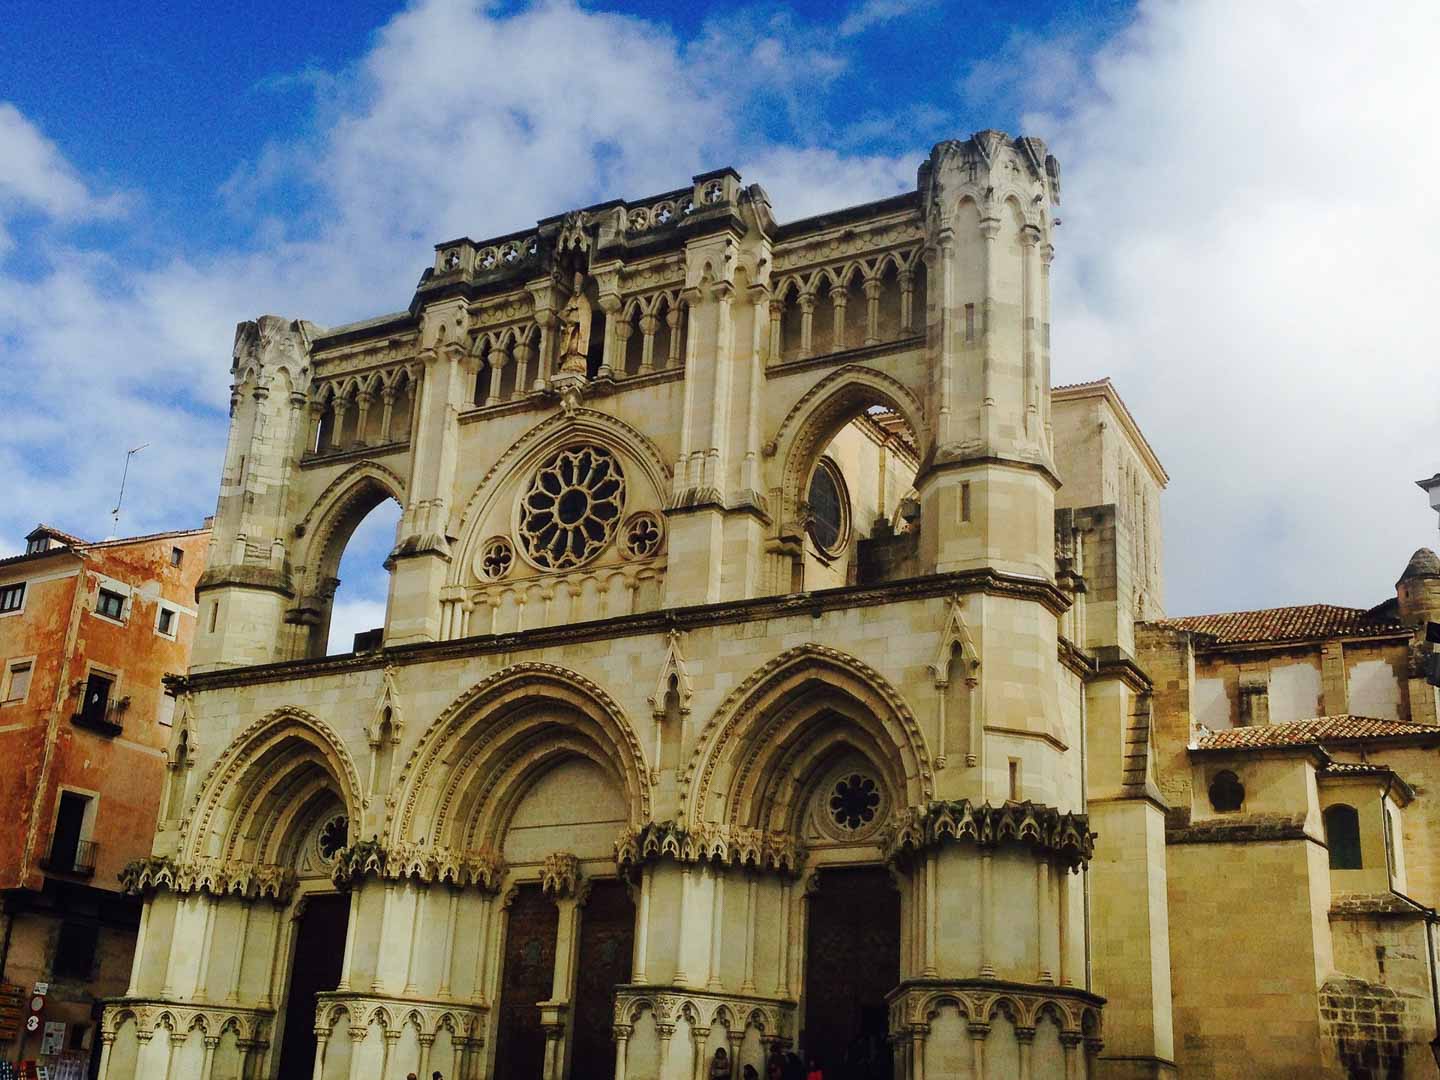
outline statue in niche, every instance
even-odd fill
[[[587,355],[589,350],[592,316],[592,306],[585,293],[585,280],[583,272],[577,270],[574,275],[573,287],[569,300],[558,316],[559,330],[559,372],[583,375],[587,373]]]

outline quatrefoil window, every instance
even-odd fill
[[[852,773],[835,784],[829,802],[832,817],[836,824],[848,830],[858,830],[873,821],[881,800],[880,793],[874,780],[859,773]]]
[[[480,258],[480,263],[483,269],[488,270],[493,269],[497,262],[497,256],[493,250],[486,250]]]
[[[648,511],[640,511],[630,516],[626,521],[623,532],[622,553],[627,557],[632,559],[649,557],[657,553],[661,545],[663,535],[660,521],[656,515]]]
[[[508,573],[514,563],[514,547],[507,537],[497,536],[487,540],[482,549],[480,563],[481,575],[488,580],[499,580]]]
[[[525,556],[542,569],[558,570],[580,565],[594,557],[610,543],[620,519],[625,499],[625,479],[618,461],[609,451],[593,446],[572,447],[556,453],[537,470],[520,501],[517,530]]]
[[[452,249],[444,256],[444,269],[449,271],[459,268],[461,261],[460,251]]]

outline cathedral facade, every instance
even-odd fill
[[[144,909],[130,987],[104,1013],[103,1080],[363,1080],[440,1072],[446,1079],[695,1080],[725,1060],[736,1077],[791,1048],[842,1078],[1156,1076],[1175,1070],[1165,793],[1158,788],[1150,700],[1136,624],[1163,620],[1159,502],[1166,474],[1109,382],[1050,387],[1049,278],[1060,169],[1039,140],[985,132],[934,147],[910,193],[784,225],[761,188],[724,169],[663,194],[580,209],[502,238],[441,243],[407,310],[339,329],[269,315],[237,328],[230,434],[189,676],[182,678],[154,851],[123,875]],[[361,518],[390,498],[401,505],[383,633],[343,655],[325,655],[340,556]]]

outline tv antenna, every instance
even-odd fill
[[[149,442],[130,449],[126,454],[121,483],[116,505],[112,510],[112,534],[111,539],[118,539],[120,513],[123,500],[130,461],[133,456],[149,446]]]

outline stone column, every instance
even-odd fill
[[[1031,1059],[1033,1042],[1036,1032],[1034,1027],[1017,1027],[1013,1029],[1018,1044],[1019,1058],[1019,1080],[1031,1080],[1032,1072],[1032,1063]]]
[[[710,942],[708,968],[708,977],[705,985],[707,990],[720,991],[723,987],[721,976],[721,963],[724,914],[725,868],[713,864],[710,869],[712,880],[712,902]]]
[[[613,1027],[614,1040],[616,1044],[616,1052],[614,1074],[614,1080],[626,1080],[628,1045],[628,1040],[632,1029],[630,1025],[618,1024]]]
[[[112,1049],[116,1036],[115,1031],[102,1031],[100,1035],[102,1043],[100,1062],[97,1073],[98,1080],[109,1080],[108,1073],[109,1062]],[[140,954],[137,949],[137,961]]]
[[[879,344],[880,339],[878,333],[879,305],[882,289],[882,280],[878,277],[865,280],[864,289],[867,302],[867,323],[864,344],[869,345]]]
[[[982,849],[981,870],[980,952],[981,962],[980,976],[987,978],[996,978],[996,970],[993,964],[993,951],[996,925],[993,880],[993,861],[990,848]]]
[[[968,1025],[972,1055],[972,1076],[985,1077],[984,1056],[984,1044],[990,1030],[989,1023],[971,1021]]]
[[[668,342],[668,354],[665,361],[665,368],[670,369],[679,365],[681,354],[681,331],[682,321],[679,303],[667,309],[665,319],[670,332]]]
[[[242,898],[239,902],[241,906],[240,927],[235,939],[233,954],[233,967],[230,987],[225,999],[226,1003],[237,1004],[240,1000],[244,956],[252,910],[252,901]]]
[[[435,1037],[434,1033],[418,1033],[419,1053],[417,1075],[423,1077],[429,1077],[429,1061]]]
[[[691,1076],[692,1080],[706,1080],[708,1070],[705,1058],[705,1050],[710,1032],[710,1028],[692,1025],[691,1030],[692,1058],[692,1065]]]
[[[312,1080],[322,1080],[329,1039],[331,1033],[329,1029],[322,1029],[317,1026],[315,1031],[316,1043],[316,1049],[313,1066]]]
[[[912,1080],[924,1080],[924,1068],[925,1044],[929,1031],[929,1024],[918,1023],[909,1026],[912,1068],[911,1073]]]
[[[813,336],[813,319],[815,299],[813,293],[806,292],[799,295],[798,300],[802,312],[801,325],[801,337],[798,359],[807,359],[811,357],[813,350],[812,346]]]
[[[756,993],[755,974],[755,943],[756,933],[758,878],[753,874],[747,874],[747,891],[746,896],[744,974],[740,991],[743,995]]]
[[[393,386],[388,386],[382,390],[380,396],[382,405],[381,426],[379,442],[386,445],[392,441],[391,434],[395,393]]]
[[[372,394],[368,391],[359,391],[356,398],[358,412],[356,430],[352,445],[356,448],[366,446],[366,429],[369,411],[373,398]]]
[[[621,375],[627,374],[626,368],[628,363],[628,343],[635,330],[635,325],[628,320],[617,316],[617,320],[614,327],[615,345],[615,370]],[[643,360],[642,367],[638,373],[643,373]]]
[[[336,396],[331,402],[333,418],[329,442],[326,449],[339,451],[344,448],[341,443],[343,426],[349,406],[349,402],[342,398]]]
[[[647,374],[654,369],[653,359],[654,337],[660,327],[660,318],[652,312],[644,314],[640,321],[640,328],[643,335],[641,363],[639,369],[639,374]]]

